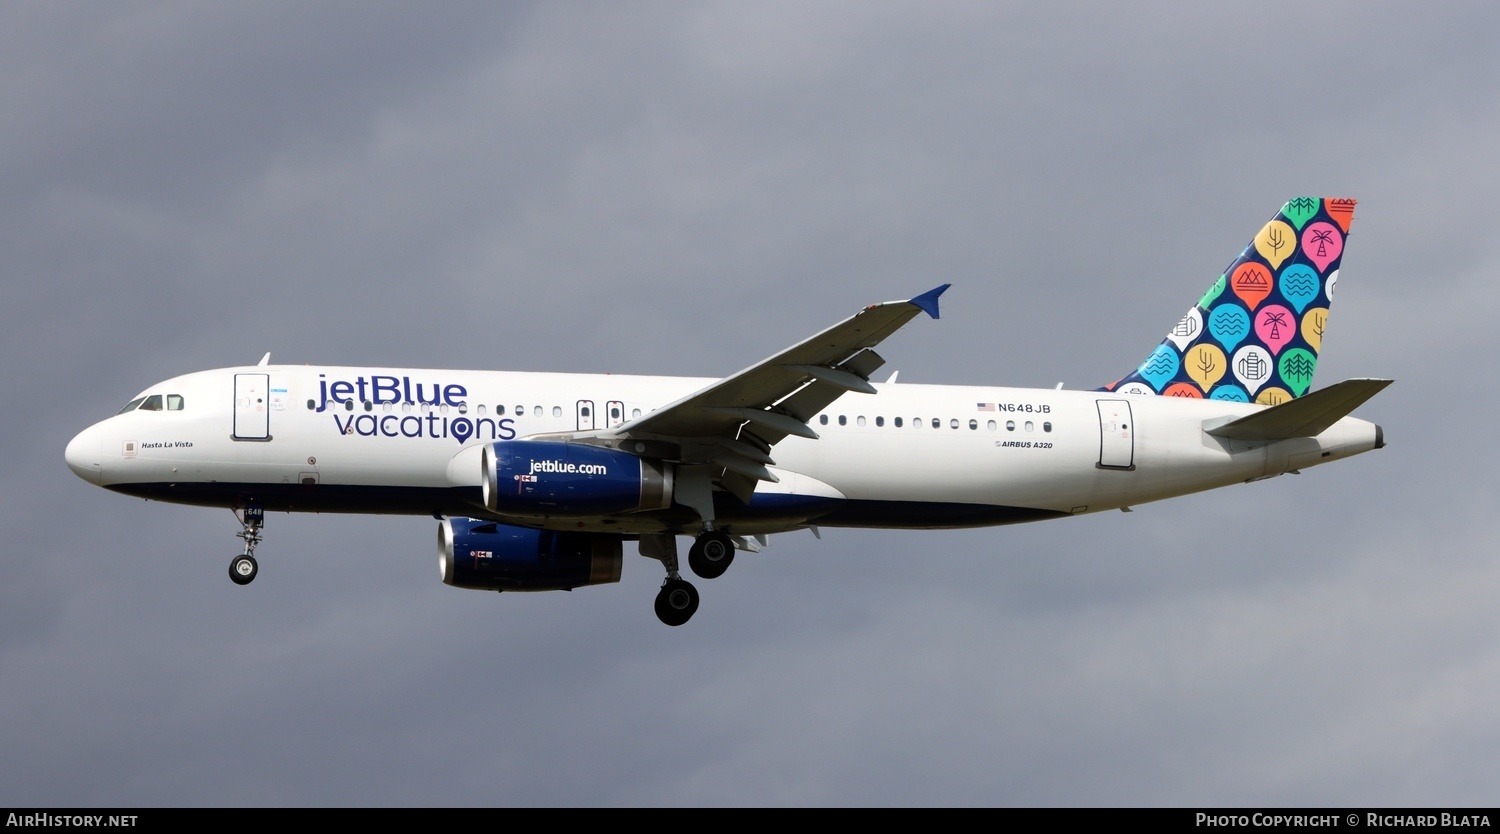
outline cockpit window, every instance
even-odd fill
[[[185,398],[178,394],[169,394],[164,396],[159,394],[140,397],[126,404],[117,414],[122,414],[136,410],[147,411],[162,411],[165,403],[165,410],[172,411],[180,411],[185,409]]]

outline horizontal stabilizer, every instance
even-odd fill
[[[1248,441],[1270,441],[1317,436],[1393,382],[1386,379],[1350,379],[1212,428],[1205,428],[1206,433],[1221,438]]]

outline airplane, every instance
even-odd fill
[[[431,515],[437,520],[441,580],[453,587],[499,591],[565,590],[620,581],[625,541],[666,569],[654,611],[669,627],[685,624],[699,608],[699,591],[680,574],[678,536],[689,536],[688,567],[704,580],[722,576],[739,552],[757,552],[773,533],[843,527],[929,529],[984,527],[1101,512],[1307,469],[1385,446],[1382,427],[1348,415],[1392,381],[1352,378],[1316,391],[1310,388],[1356,202],[1351,199],[1302,197],[1287,201],[1139,366],[1118,381],[1094,390],[1026,389],[871,381],[885,361],[874,348],[921,313],[937,320],[945,284],[904,301],[877,304],[722,380],[628,375],[272,365],[267,352],[258,364],[191,373],[151,385],[112,416],[80,432],[65,448],[66,464],[83,480],[129,496],[233,510],[245,544],[228,569],[233,582],[246,586],[259,574],[255,557],[268,511]]]

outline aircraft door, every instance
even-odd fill
[[[594,403],[589,400],[579,400],[576,405],[577,421],[577,430],[582,431],[590,431],[594,430],[595,426]]]
[[[269,426],[270,396],[268,373],[243,373],[234,375],[234,405],[232,438],[236,440],[270,440]]]
[[[1101,438],[1098,468],[1133,470],[1133,421],[1131,408],[1128,400],[1096,400],[1099,417]]]
[[[609,401],[607,404],[606,421],[606,428],[613,428],[623,424],[625,420],[624,416],[625,410],[622,402],[618,401]]]

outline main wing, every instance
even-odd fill
[[[911,299],[871,305],[845,320],[781,352],[676,401],[611,430],[574,433],[565,438],[576,442],[599,443],[682,464],[713,466],[715,482],[744,501],[749,500],[757,481],[778,481],[768,467],[775,464],[770,450],[788,435],[817,439],[807,422],[846,392],[876,393],[868,377],[886,362],[873,348],[923,311],[935,319],[939,318],[938,297],[951,285],[945,284]]]

